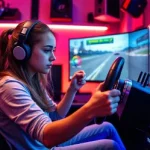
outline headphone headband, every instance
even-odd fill
[[[27,39],[30,32],[37,23],[39,23],[39,21],[31,21],[29,20],[25,22],[19,35],[19,42],[25,42]]]

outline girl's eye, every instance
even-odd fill
[[[50,50],[44,50],[45,54],[46,53],[50,52]]]
[[[56,48],[45,48],[42,50],[46,53],[51,52],[49,53],[54,53],[55,49]]]

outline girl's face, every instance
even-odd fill
[[[36,36],[39,36],[41,40],[40,42],[34,45],[32,49],[32,53],[31,57],[28,62],[27,67],[30,75],[32,76],[36,73],[40,73],[47,74],[49,71],[52,65],[52,63],[56,58],[54,54],[54,51],[56,47],[56,40],[54,36],[51,32],[46,32],[48,33],[41,34]]]

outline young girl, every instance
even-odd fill
[[[10,147],[19,150],[45,150],[49,149],[60,150],[96,150],[100,149],[107,150],[124,150],[125,148],[117,132],[111,123],[105,122],[99,125],[95,124],[88,126],[87,125],[90,121],[96,117],[103,117],[112,114],[116,112],[119,100],[120,91],[114,89],[110,91],[101,92],[100,90],[101,84],[92,96],[89,101],[78,110],[71,115],[65,118],[70,108],[76,93],[85,83],[85,74],[82,70],[75,73],[71,81],[71,83],[63,99],[57,105],[52,99],[52,89],[51,76],[48,76],[49,82],[47,82],[46,74],[50,73],[53,61],[56,59],[54,53],[56,46],[55,34],[51,31],[47,25],[39,21],[24,21],[18,25],[15,29],[9,29],[2,32],[0,39],[0,133],[6,140]]]

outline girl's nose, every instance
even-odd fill
[[[55,54],[54,56],[54,52],[50,57],[49,60],[51,61],[55,61],[56,59]]]

